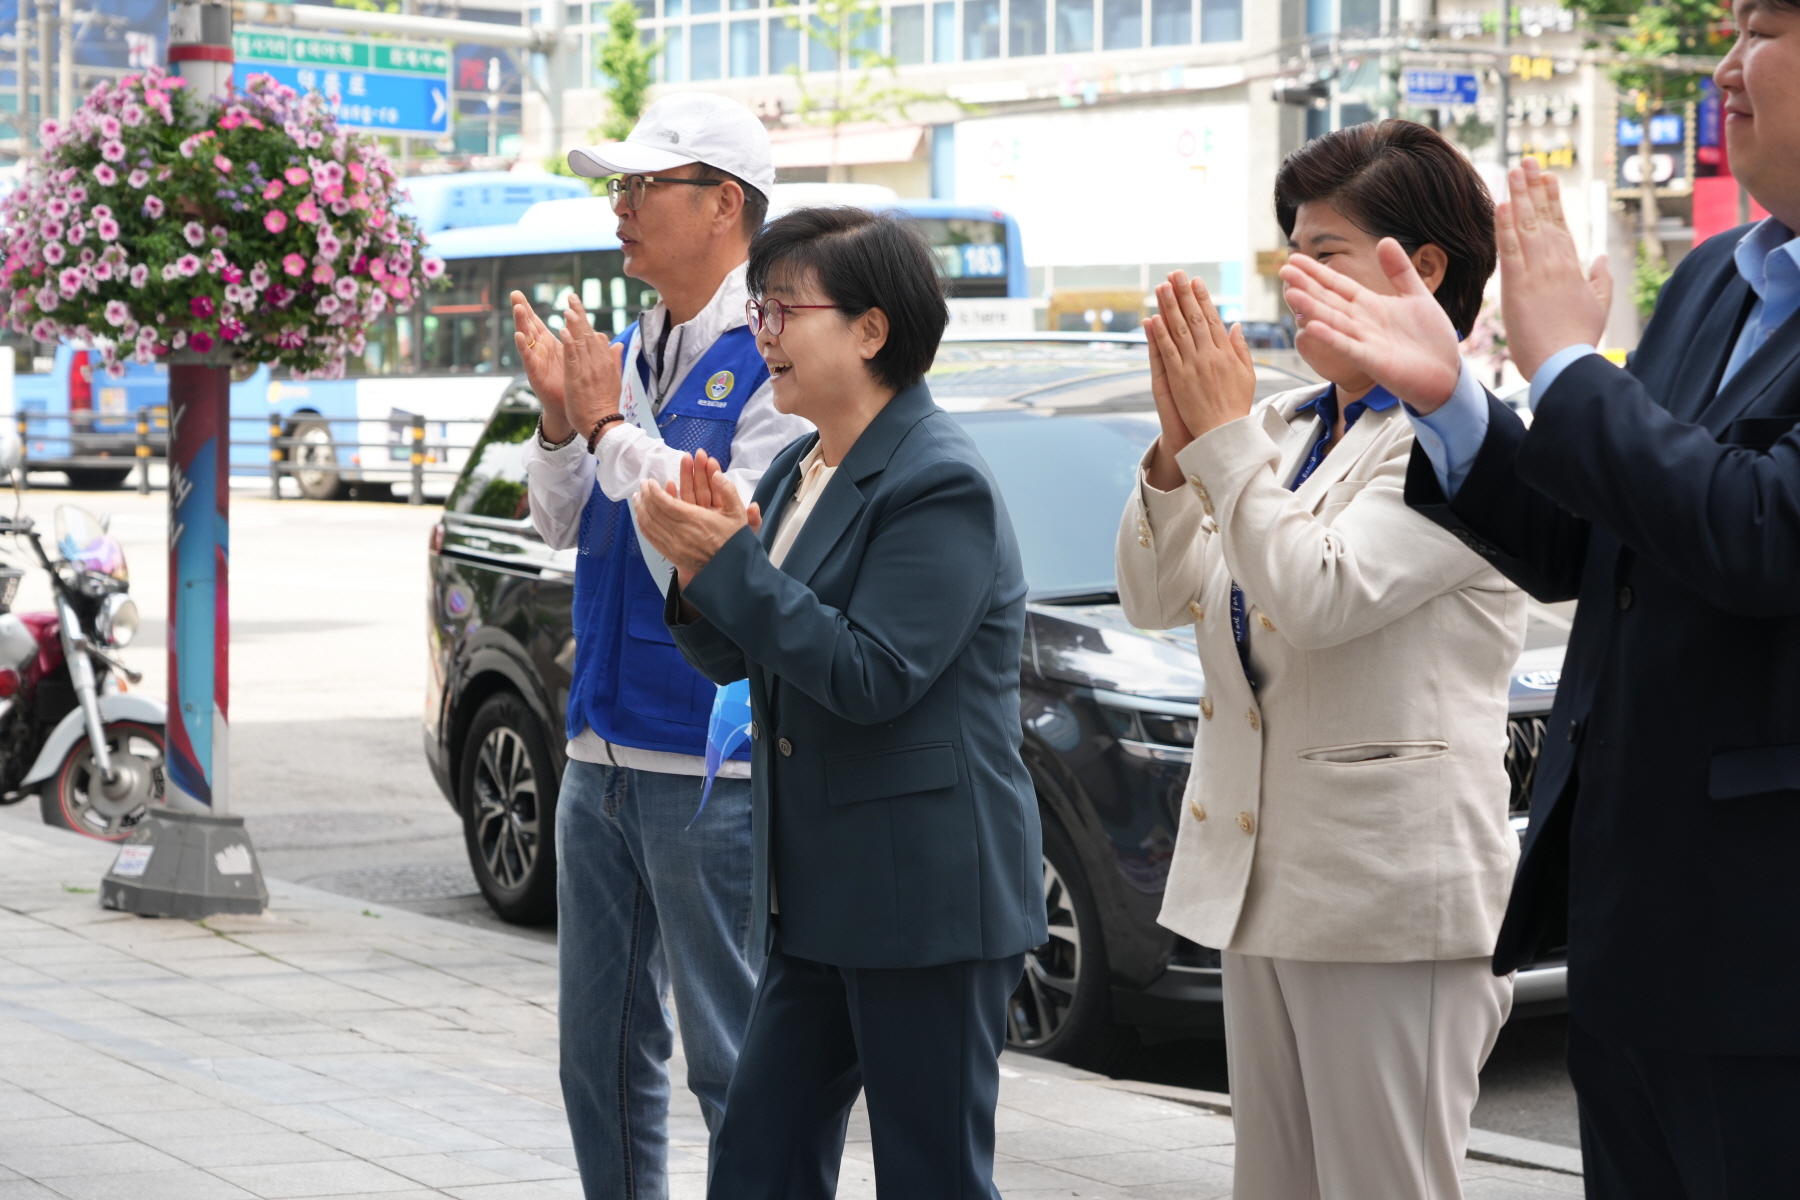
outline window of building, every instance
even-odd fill
[[[1375,34],[1380,33],[1382,0],[1340,0],[1339,29],[1345,32]]]
[[[1000,13],[1000,0],[964,0],[963,40],[965,61],[998,58],[1001,52],[1000,37],[1001,28]]]
[[[837,67],[837,55],[835,47],[835,31],[818,17],[812,16],[809,23],[807,71],[834,71]]]
[[[800,53],[801,29],[789,24],[785,17],[773,17],[769,19],[769,54],[769,74],[779,74],[799,65]]]
[[[1208,43],[1238,41],[1243,40],[1243,0],[1201,0],[1201,40]]]
[[[729,8],[733,11],[752,11],[760,8],[760,0],[730,0]]]
[[[1192,42],[1192,0],[1151,0],[1151,45],[1156,46],[1184,45]]]
[[[695,16],[717,14],[720,10],[720,0],[689,0],[689,14]]]
[[[1082,53],[1091,51],[1094,47],[1094,0],[1056,0],[1056,53]]]
[[[1047,52],[1046,0],[1009,0],[1009,23],[1008,54],[1012,57],[1043,55]]]
[[[1306,33],[1311,34],[1323,34],[1333,32],[1336,27],[1336,0],[1306,0]]]
[[[668,82],[679,82],[687,79],[684,29],[678,26],[664,29],[664,50],[659,60],[663,71],[663,81]]]
[[[1103,0],[1103,48],[1109,50],[1141,47],[1143,43],[1143,0]]]
[[[921,4],[895,6],[891,11],[890,37],[893,57],[899,65],[923,64],[926,60],[926,29],[925,6]]]
[[[729,61],[730,74],[733,78],[754,77],[761,74],[761,22],[757,20],[738,20],[730,22]]]
[[[714,80],[721,77],[721,31],[718,21],[693,24],[689,30],[689,80]]]
[[[933,37],[932,61],[937,63],[954,62],[956,58],[957,37],[955,4],[953,0],[942,0],[932,5]]]

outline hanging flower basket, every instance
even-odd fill
[[[442,261],[425,256],[417,224],[394,207],[405,193],[375,142],[340,131],[322,96],[298,93],[265,75],[251,76],[246,89],[215,105],[187,93],[180,77],[155,69],[95,87],[66,126],[44,121],[42,166],[0,205],[6,258],[0,273],[0,299],[8,326],[43,342],[68,339],[96,346],[112,374],[122,374],[124,358],[146,363],[176,351],[291,368],[297,378],[341,376],[346,355],[363,353],[367,327],[389,311],[406,312],[425,286],[443,275]]]

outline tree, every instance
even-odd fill
[[[842,183],[837,147],[839,130],[844,124],[887,121],[895,116],[906,117],[911,106],[927,103],[949,103],[967,112],[970,107],[942,93],[920,91],[899,87],[898,60],[879,51],[884,13],[880,0],[813,0],[810,21],[802,16],[797,0],[774,0],[773,7],[785,13],[788,28],[805,29],[808,39],[829,50],[834,64],[829,90],[819,92],[809,84],[804,62],[790,65],[786,71],[795,78],[800,95],[798,114],[804,122],[828,126],[832,136],[828,179]]]
[[[642,13],[632,0],[614,0],[606,12],[608,30],[596,48],[597,64],[607,83],[605,91],[609,104],[608,115],[597,131],[605,140],[625,141],[641,115],[652,80],[653,63],[664,47],[662,41],[646,46],[636,25]]]
[[[1633,291],[1641,314],[1646,316],[1669,272],[1658,227],[1659,214],[1651,165],[1651,117],[1671,107],[1684,107],[1698,96],[1701,84],[1711,73],[1686,64],[1670,65],[1673,59],[1724,55],[1731,40],[1729,5],[1718,0],[1570,0],[1570,6],[1582,13],[1597,39],[1624,57],[1608,73],[1635,110],[1640,137],[1640,237]]]

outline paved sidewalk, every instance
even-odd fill
[[[340,1198],[511,1200],[579,1196],[556,1075],[554,948],[539,943],[272,881],[270,914],[197,923],[142,919],[100,910],[93,889],[111,860],[113,848],[9,819],[0,825],[0,1200],[202,1200]],[[1008,1054],[1003,1070],[997,1179],[1008,1200],[1060,1197],[1206,1200],[1229,1195],[1233,1137],[1224,1097],[1155,1085],[1122,1083]],[[1471,1200],[1542,1200],[1581,1193],[1576,1174],[1470,1159],[1466,1172]],[[672,1196],[697,1200],[704,1194],[704,1131],[690,1095],[676,1088]],[[856,1120],[846,1152],[839,1195],[851,1200],[874,1197],[867,1123]],[[1579,1168],[1569,1151],[1490,1135],[1476,1146],[1491,1159]]]

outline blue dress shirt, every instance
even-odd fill
[[[1757,297],[1734,346],[1721,381],[1722,387],[1788,318],[1800,309],[1800,239],[1772,217],[1762,221],[1740,238],[1734,257],[1739,271]],[[1446,496],[1453,497],[1468,475],[1487,433],[1488,409],[1482,389],[1465,360],[1455,391],[1447,402],[1431,414],[1422,415],[1405,408]],[[1531,381],[1529,401],[1532,411],[1568,364],[1597,351],[1589,344],[1568,345],[1547,359]]]

